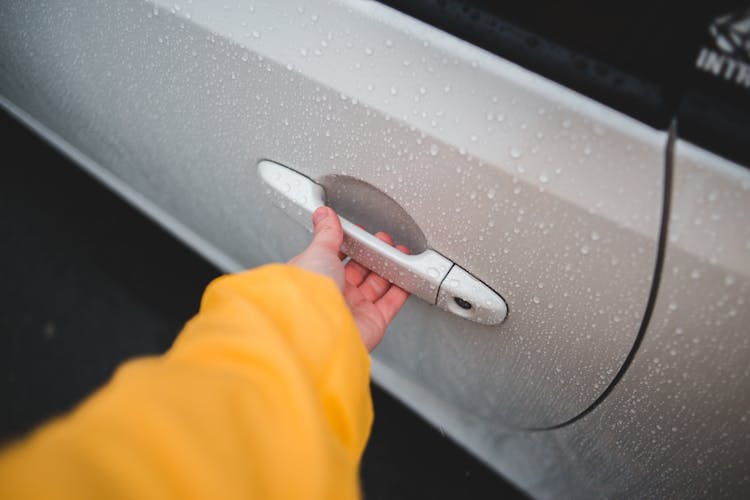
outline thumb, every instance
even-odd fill
[[[329,207],[324,206],[318,208],[313,215],[313,227],[314,237],[311,246],[317,246],[323,248],[336,254],[339,252],[343,239],[343,230],[339,219],[334,210]]]
[[[310,245],[301,253],[292,259],[289,263],[331,278],[336,283],[341,291],[344,287],[344,269],[338,253],[343,240],[343,231],[338,217],[330,207],[319,207],[313,215],[314,237]]]

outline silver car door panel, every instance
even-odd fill
[[[586,439],[561,432],[520,431],[558,426],[584,413],[610,386],[635,344],[652,288],[660,230],[667,135],[500,58],[380,4],[354,1],[180,2],[26,2],[15,0],[0,3],[0,93],[5,106],[122,194],[228,271],[289,258],[305,246],[310,236],[270,201],[257,174],[256,164],[264,158],[288,166],[324,186],[343,215],[375,232],[408,215],[422,234],[407,225],[393,225],[397,240],[432,248],[502,294],[508,305],[508,318],[497,327],[474,324],[412,298],[374,355],[374,376],[391,391],[528,490],[541,495],[567,483],[568,449]],[[357,216],[359,199],[347,198],[348,186],[366,185],[394,203],[366,221]],[[570,428],[593,429],[587,423],[602,411],[603,404]]]
[[[750,489],[750,363],[750,225],[750,169],[680,140],[675,143],[669,223],[662,274],[650,322],[631,364],[609,396],[585,416],[562,428],[544,431],[515,431],[502,426],[487,426],[469,412],[462,412],[412,384],[400,384],[399,396],[405,401],[421,401],[418,411],[428,420],[454,433],[455,438],[536,498],[746,498]],[[388,386],[398,384],[399,375],[386,367],[380,371]]]
[[[564,476],[579,483],[568,488],[603,497],[747,498],[750,488],[750,307],[750,169],[680,140],[675,143],[669,223],[663,270],[651,320],[638,351],[622,379],[598,408],[571,426],[555,431],[558,444],[563,442],[568,459]]]
[[[561,424],[585,410],[608,386],[633,346],[648,298],[654,268],[660,215],[665,135],[508,62],[381,5],[363,2],[255,2],[218,6],[215,2],[195,1],[190,4],[92,1],[74,4],[10,2],[3,3],[3,95],[91,159],[243,266],[288,258],[304,245],[306,234],[281,222],[282,212],[266,201],[254,168],[260,158],[272,159],[315,179],[352,177],[376,187],[400,205],[422,229],[428,245],[502,293],[512,313],[500,327],[473,326],[412,300],[375,356],[406,378],[490,424],[540,428]]]

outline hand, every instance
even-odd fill
[[[343,293],[368,351],[372,351],[382,339],[387,327],[408,298],[408,293],[351,259],[344,267],[342,260],[345,256],[339,251],[343,240],[343,232],[340,221],[334,210],[329,207],[319,207],[313,215],[314,237],[310,245],[301,253],[288,262],[292,265],[318,273],[333,279]],[[382,232],[374,235],[388,244],[394,244],[390,236]],[[410,253],[407,248],[397,244],[396,248],[405,253]]]

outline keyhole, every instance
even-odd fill
[[[472,304],[469,302],[459,297],[454,297],[454,301],[457,305],[463,309],[468,310],[472,308]]]

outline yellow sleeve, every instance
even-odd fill
[[[290,266],[270,265],[252,271],[219,278],[206,288],[199,314],[189,322],[165,356],[139,358],[121,365],[110,382],[68,415],[52,421],[0,454],[0,498],[80,498],[311,499],[355,498],[359,496],[358,466],[373,418],[369,384],[370,361],[344,299],[331,280]]]

